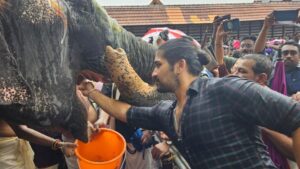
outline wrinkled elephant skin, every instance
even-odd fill
[[[12,122],[23,124],[35,127],[60,127],[71,131],[74,137],[87,142],[86,123],[86,115],[76,97],[75,91],[76,77],[79,72],[85,68],[104,75],[109,75],[104,64],[105,46],[110,45],[115,48],[120,47],[124,49],[128,55],[128,59],[133,68],[143,80],[151,83],[151,71],[153,70],[154,48],[120,27],[114,20],[109,17],[103,8],[95,4],[94,0],[4,0],[0,0],[0,18],[1,20],[0,27],[0,117]]]
[[[0,40],[0,65],[1,69],[0,74],[0,117],[13,122],[22,124],[26,124],[33,127],[59,127],[64,128],[72,132],[73,136],[87,142],[86,125],[86,116],[84,112],[76,98],[75,91],[75,77],[80,67],[78,64],[80,61],[78,56],[71,54],[74,52],[80,52],[80,50],[75,50],[72,45],[77,43],[72,43],[71,32],[68,25],[66,15],[68,10],[60,9],[56,9],[55,2],[51,3],[47,1],[23,0],[10,0],[5,8],[1,11]]]

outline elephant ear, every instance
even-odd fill
[[[152,86],[142,80],[139,76],[135,71],[129,62],[126,54],[124,50],[120,48],[114,49],[108,45],[106,48],[105,60],[105,65],[107,69],[110,74],[111,80],[115,83],[119,90],[121,94],[123,99],[130,103],[134,105],[140,105],[145,106],[152,105],[163,99],[173,99],[174,95],[170,94],[166,94],[158,93],[155,86]]]

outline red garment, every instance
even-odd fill
[[[234,40],[232,45],[234,48],[235,49],[239,49],[240,47],[240,41],[238,40]]]
[[[271,158],[273,162],[278,169],[290,169],[287,159],[280,153],[274,145],[264,133],[262,133],[263,142],[267,145],[267,151],[268,151]]]
[[[287,87],[286,83],[285,70],[284,63],[282,60],[278,60],[276,63],[274,77],[272,83],[272,87],[271,85],[272,90],[276,91],[282,94],[287,95]],[[288,169],[290,168],[287,161],[287,158],[282,155],[277,149],[271,141],[270,141],[268,137],[263,134],[263,139],[264,143],[268,146],[268,151],[272,160],[277,167],[281,169]]]

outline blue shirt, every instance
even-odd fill
[[[300,67],[298,67],[292,71],[288,72],[286,72],[286,76],[287,90],[287,94],[290,95],[297,93],[299,90],[300,92]]]
[[[127,119],[129,124],[149,129],[164,131],[173,141],[176,146],[189,163],[192,168],[197,169],[218,169],[222,168],[235,169],[251,169],[276,168],[268,155],[265,145],[261,142],[260,131],[257,125],[266,127],[289,135],[300,126],[300,104],[285,96],[247,80],[234,77],[203,79],[199,78],[192,83],[187,93],[188,96],[186,104],[183,110],[180,122],[181,126],[181,136],[177,135],[174,126],[174,121],[173,110],[177,101],[163,101],[152,107],[131,107],[127,113]]]

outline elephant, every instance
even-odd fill
[[[121,27],[115,20],[108,16],[105,10],[94,0],[0,0],[0,86],[0,118],[18,124],[25,124],[35,128],[59,128],[69,131],[76,138],[85,142],[88,142],[86,127],[87,129],[86,114],[75,94],[77,78],[82,70],[89,70],[105,76],[116,82],[125,100],[133,105],[151,105],[162,99],[173,98],[173,95],[159,94],[155,89],[151,75],[154,66],[155,48]],[[111,48],[124,48],[123,54],[116,55],[116,51]],[[133,86],[140,87],[140,89],[134,89]],[[132,77],[139,80],[132,81]],[[130,86],[133,82],[137,85]],[[113,76],[119,72],[119,76]],[[111,56],[120,56],[119,58]]]

